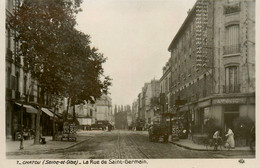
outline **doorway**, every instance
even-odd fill
[[[228,127],[232,129],[233,131],[234,129],[233,123],[235,119],[239,117],[239,113],[237,112],[231,112],[233,113],[229,112],[230,113],[226,112],[224,114],[224,128],[226,131]]]

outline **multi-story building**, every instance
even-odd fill
[[[83,102],[81,105],[77,105],[75,108],[76,117],[79,122],[80,127],[85,130],[86,129],[88,128],[86,127],[93,125],[91,124],[95,124],[95,105],[87,102],[86,101],[84,105]]]
[[[111,123],[112,119],[113,121],[112,106],[112,99],[107,95],[103,95],[98,99],[96,100],[95,105],[95,117],[97,121],[107,121]]]
[[[149,124],[153,124],[154,122],[158,122],[160,121],[160,117],[158,116],[157,109],[159,108],[158,105],[157,100],[159,96],[160,92],[160,81],[155,79],[148,83],[146,93],[146,101],[145,106],[146,104],[146,109],[145,122]]]
[[[169,59],[166,64],[163,68],[163,74],[161,78],[160,79],[160,107],[161,121],[164,123],[168,122],[169,123],[171,117],[170,112],[173,109],[169,108],[173,106],[171,106],[172,101],[170,101],[171,95],[171,90],[172,72],[171,74],[172,68],[172,64],[171,59]]]
[[[189,12],[187,17],[171,43],[168,49],[171,53],[171,57],[169,61],[171,65],[171,73],[169,85],[171,94],[170,102],[167,101],[168,96],[165,90],[167,81],[165,71],[161,80],[161,87],[162,93],[166,93],[166,102],[168,102],[169,108],[174,110],[172,114],[189,116],[190,122],[194,124],[197,132],[204,132],[205,123],[209,118],[213,118],[217,119],[218,123],[224,130],[228,127],[233,127],[232,123],[237,118],[243,116],[247,116],[255,122],[255,0],[249,0],[245,1],[237,0],[220,0],[216,1],[208,0],[198,0],[194,6]]]
[[[132,104],[132,111],[133,121],[135,122],[138,117],[138,100],[135,100]]]
[[[135,114],[138,123],[135,124],[139,125],[142,125],[142,127],[146,125],[143,124],[152,124],[155,120],[159,122],[160,118],[158,111],[159,107],[158,99],[160,92],[160,81],[155,79],[150,82],[145,83],[143,87],[142,88],[142,92],[138,94],[138,99],[132,104],[133,112],[136,112],[136,116]]]
[[[107,95],[102,95],[101,97],[96,100],[94,104],[87,102],[75,106],[75,111],[76,117],[79,122],[81,129],[86,129],[88,125],[89,126],[98,122],[99,121],[109,122],[110,124],[114,125],[115,121],[114,120],[114,116],[112,112],[112,102],[111,98]],[[67,107],[66,99],[64,99],[65,103],[64,103],[63,107],[60,108],[60,110],[65,110]],[[73,115],[73,107],[70,107],[69,110],[70,115]]]
[[[48,124],[53,116],[53,113],[49,109],[51,104],[50,95],[42,93],[38,82],[34,80],[31,76],[30,72],[26,71],[23,67],[23,58],[18,56],[17,51],[19,46],[17,42],[13,41],[17,33],[6,23],[6,58],[5,60],[6,64],[6,105],[6,114],[5,112],[6,120],[6,138],[15,138],[15,134],[21,130],[21,122],[23,121],[23,125],[24,129],[29,130],[33,130],[35,129],[37,109],[36,108],[39,102],[40,98],[43,100],[43,106],[47,108],[42,109],[43,112],[41,116],[41,126],[43,131],[42,133],[46,135],[50,133],[52,129]],[[17,9],[18,1],[16,0],[6,0],[6,18],[13,16],[13,12]],[[21,96],[25,98],[25,100],[21,100]],[[21,115],[24,117],[21,121]],[[22,109],[24,111],[25,112],[21,113]],[[21,107],[23,103],[23,109]]]

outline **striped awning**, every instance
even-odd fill
[[[55,116],[54,115],[50,110],[46,108],[42,108],[42,111],[51,117]]]
[[[28,113],[37,114],[38,110],[33,107],[30,105],[23,105],[24,108],[26,108],[26,112]],[[22,106],[20,103],[16,103],[17,105]]]

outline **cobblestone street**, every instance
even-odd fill
[[[149,141],[147,132],[122,131],[115,130],[111,132],[98,131],[94,132],[90,131],[83,134],[80,134],[81,138],[85,137],[85,141],[71,148],[66,149],[62,150],[53,150],[42,152],[39,150],[36,152],[21,154],[7,154],[7,159],[135,159],[140,158],[144,159],[181,158],[254,158],[255,156],[253,152],[247,151],[200,151],[185,149],[181,147],[175,145],[171,143],[157,143]]]

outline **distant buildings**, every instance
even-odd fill
[[[107,121],[112,122],[112,100],[109,96],[105,95],[103,95],[98,99],[96,100],[95,105],[95,116],[97,121],[102,121],[106,120]]]
[[[134,111],[136,114],[136,125],[138,125],[141,127],[145,127],[145,125],[150,124],[151,124],[154,122],[158,122],[160,121],[160,117],[158,112],[159,104],[158,100],[160,92],[160,84],[159,80],[155,80],[155,79],[150,82],[145,83],[142,89],[141,93],[138,94],[138,98],[136,102],[135,100],[132,105],[133,112]]]
[[[86,104],[76,105],[75,110],[76,117],[79,122],[81,129],[85,129],[93,124],[95,124],[100,121],[105,122],[107,122],[114,126],[115,122],[114,119],[114,115],[112,112],[112,99],[107,95],[102,95],[99,99],[98,98],[94,104],[93,104],[86,102],[84,103]],[[70,107],[69,110],[69,112],[72,116],[73,114],[73,107]],[[62,109],[65,109],[67,105],[65,102],[64,105]]]

